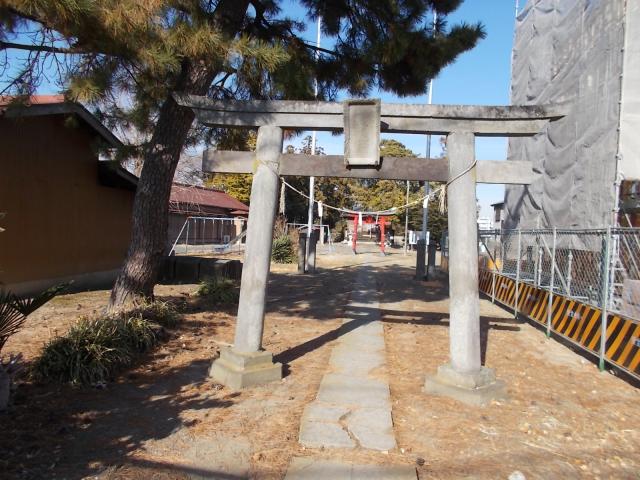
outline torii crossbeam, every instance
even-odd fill
[[[475,183],[531,184],[533,173],[529,163],[520,161],[475,161],[475,136],[534,136],[550,122],[563,117],[562,106],[462,106],[383,104],[378,101],[353,102],[371,110],[349,116],[350,103],[282,101],[216,101],[201,97],[179,95],[174,98],[181,105],[192,108],[201,123],[214,127],[258,127],[257,152],[231,152],[207,150],[203,157],[203,171],[222,173],[253,173],[249,219],[234,346],[222,351],[219,359],[214,360],[210,373],[217,381],[236,389],[281,378],[281,365],[273,363],[271,353],[261,350],[266,288],[269,270],[272,234],[278,197],[279,175],[445,181],[449,182],[448,191],[450,318],[450,363],[439,367],[436,376],[427,377],[425,389],[431,393],[448,395],[469,403],[480,404],[504,394],[504,384],[496,380],[494,371],[481,365],[478,278],[478,252]],[[369,165],[351,151],[359,148],[366,132],[370,136],[372,124],[383,132],[447,135],[447,159],[430,159],[389,157],[377,158]],[[350,151],[354,157],[282,154],[283,129],[347,130],[353,141]]]

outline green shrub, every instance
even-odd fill
[[[153,302],[128,312],[123,312],[113,317],[98,316],[81,318],[65,335],[54,338],[47,343],[33,365],[32,374],[36,380],[78,384],[94,384],[108,381],[125,368],[131,366],[141,354],[147,352],[158,342],[163,331],[162,327],[174,327],[179,318],[174,306],[165,302]]]
[[[221,305],[236,304],[239,300],[239,290],[237,285],[234,281],[227,279],[219,280],[215,278],[208,278],[201,282],[196,292],[196,295],[206,299],[214,304]]]
[[[288,264],[297,262],[297,257],[292,239],[287,235],[283,235],[273,239],[272,252],[272,260],[276,263]]]

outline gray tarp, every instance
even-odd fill
[[[620,142],[620,151],[621,155],[620,172],[623,178],[631,180],[640,180],[640,0],[627,0],[627,7],[625,26],[623,85]]]
[[[512,71],[512,104],[537,104],[568,102],[568,116],[552,124],[541,134],[533,138],[510,139],[508,159],[513,160],[531,160],[536,173],[534,183],[528,187],[508,186],[505,193],[506,228],[543,228],[547,227],[580,228],[602,227],[611,224],[614,202],[614,187],[619,138],[618,129],[620,119],[621,77],[623,62],[625,0],[530,0],[517,19]],[[629,128],[637,123],[640,110],[638,75],[624,85],[635,94],[624,92],[629,100],[627,121]],[[623,144],[629,151],[625,153],[625,159],[637,163],[634,157],[640,138],[640,131],[634,126],[635,130]],[[640,43],[637,32],[626,35],[635,39],[636,55]],[[640,0],[633,0],[635,12]],[[640,65],[640,59],[636,57],[633,64]]]

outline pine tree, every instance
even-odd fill
[[[34,92],[44,75],[56,76],[70,98],[94,105],[103,121],[125,133],[134,130],[142,141],[127,146],[122,155],[136,154],[144,159],[133,208],[132,237],[125,263],[112,291],[110,306],[115,309],[151,296],[166,241],[169,195],[174,174],[182,149],[212,137],[219,138],[226,132],[192,127],[194,115],[190,109],[179,107],[171,96],[175,92],[221,98],[313,99],[313,77],[319,79],[319,99],[332,99],[342,88],[353,96],[364,96],[376,88],[404,95],[423,94],[429,79],[485,35],[481,25],[460,24],[448,28],[444,19],[460,5],[460,0],[299,0],[312,18],[323,17],[323,32],[335,42],[331,49],[317,49],[301,37],[302,26],[280,10],[281,0],[0,0],[0,51],[8,52],[0,67],[12,67],[0,93],[28,95]],[[438,12],[440,20],[433,30],[428,15],[431,8]],[[24,53],[22,69],[13,68],[16,52]]]

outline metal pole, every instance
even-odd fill
[[[542,247],[538,247],[538,262],[536,267],[537,271],[536,286],[539,287],[541,283],[542,264],[543,254],[543,249]]]
[[[408,221],[409,207],[407,207],[405,211],[405,221],[404,242],[404,255],[407,255],[408,232]],[[410,187],[409,182],[408,180],[406,183],[406,202],[408,205],[409,201],[409,191]]]
[[[517,253],[516,276],[515,294],[514,303],[514,315],[517,319],[518,314],[519,292],[520,273],[521,253],[521,229],[518,229],[518,244]]]
[[[493,258],[492,277],[492,303],[495,303],[495,286],[496,276],[497,264],[496,247],[497,237],[494,231],[494,254]]]
[[[188,254],[188,247],[189,237],[190,221],[191,217],[188,217],[187,220],[186,242],[185,247],[185,254]]]
[[[554,292],[555,271],[556,267],[555,263],[556,251],[556,245],[557,231],[555,226],[553,229],[553,242],[551,256],[551,276],[550,281],[548,301],[547,316],[547,337],[550,337],[551,333],[551,328],[553,300]]]
[[[572,272],[572,265],[573,255],[571,250],[570,250],[568,255],[567,278],[567,295],[571,297],[571,292]]]
[[[504,234],[501,230],[501,247],[500,245],[501,253],[501,257],[500,255],[501,260],[500,269],[499,268],[501,275],[504,271],[505,257],[505,241]]]
[[[610,258],[611,227],[607,227],[606,238],[604,244],[603,260],[604,266],[603,270],[604,274],[602,290],[602,304],[601,327],[600,349],[599,356],[599,370],[604,372],[606,360],[606,347],[607,335],[608,321],[609,279],[611,263]]]
[[[314,195],[315,177],[311,176],[309,179],[309,204],[308,211],[307,234],[307,238],[305,254],[305,258],[306,270],[309,271],[309,255],[312,231],[314,202]],[[318,17],[317,26],[317,30],[316,47],[320,47],[321,23],[321,17]],[[315,155],[316,145],[316,132],[315,129],[312,133],[311,150],[310,155]],[[318,84],[317,79],[314,79],[314,97],[317,98],[318,92]],[[318,50],[316,50],[315,55],[316,61],[318,56]]]
[[[424,258],[426,261],[427,255],[426,256],[427,243],[428,217],[428,201],[425,206],[423,203],[422,229],[421,236],[424,243],[425,254]],[[428,104],[431,105],[433,98],[433,79],[430,78],[428,90]],[[427,134],[426,153],[427,162],[430,158],[432,136]],[[424,195],[428,196],[430,192],[430,186],[428,180],[425,180],[424,187]],[[434,9],[433,16],[433,26],[434,34],[437,21],[437,13]],[[415,272],[417,273],[425,271],[423,266]],[[416,247],[420,248],[419,243]]]

